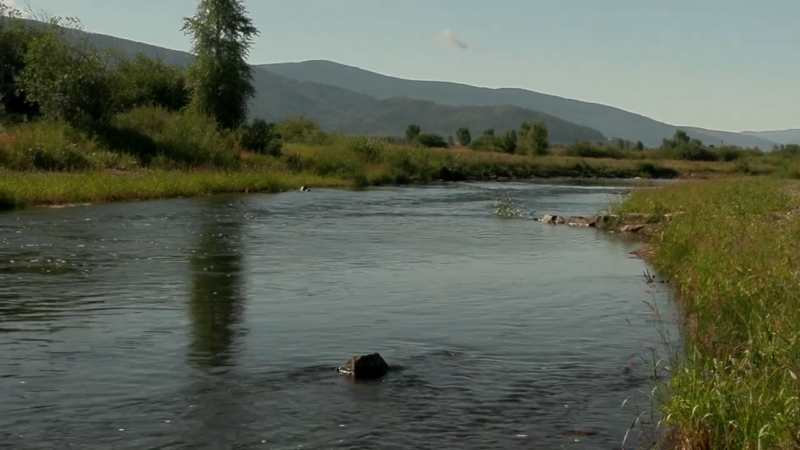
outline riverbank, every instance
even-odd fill
[[[669,221],[658,220],[652,225],[655,235],[642,255],[673,282],[683,318],[682,328],[683,354],[670,360],[671,377],[659,394],[664,424],[682,448],[794,448],[800,440],[800,400],[798,396],[800,369],[800,283],[800,262],[796,252],[796,237],[800,235],[800,199],[796,185],[789,181],[763,178],[737,179],[679,183],[661,188],[635,191],[623,202],[611,209],[617,216],[640,214],[655,218],[671,215]]]
[[[220,166],[207,164],[188,168],[160,155],[145,166],[127,152],[104,150],[92,141],[73,142],[63,130],[44,130],[40,128],[0,137],[0,176],[0,210],[29,206],[155,199],[242,192],[272,192],[295,190],[304,185],[314,187],[349,188],[395,184],[423,184],[440,181],[503,181],[549,179],[654,179],[709,178],[731,176],[737,171],[735,163],[658,160],[627,160],[558,156],[530,156],[477,151],[462,148],[432,149],[390,144],[361,137],[338,137],[330,142],[318,144],[288,143],[277,156],[240,152],[233,157],[225,156],[231,162]]]

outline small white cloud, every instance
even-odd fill
[[[470,48],[468,44],[462,39],[455,35],[452,31],[448,29],[444,29],[439,32],[436,37],[436,41],[450,46],[455,46],[461,49],[466,50]]]

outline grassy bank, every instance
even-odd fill
[[[684,356],[672,362],[672,377],[664,389],[663,416],[666,423],[677,435],[683,448],[797,448],[800,442],[800,260],[797,254],[797,239],[800,235],[800,199],[796,185],[788,181],[763,178],[737,179],[682,183],[653,190],[636,191],[617,209],[617,213],[640,213],[659,214],[683,212],[666,223],[651,244],[654,248],[652,263],[675,282],[683,319]]]
[[[66,123],[44,119],[8,125],[0,133],[0,207],[176,197],[231,192],[289,190],[304,186],[347,187],[444,181],[567,177],[632,178],[718,177],[739,174],[738,162],[642,159],[643,152],[630,152],[631,158],[570,157],[564,149],[554,149],[545,157],[458,148],[428,148],[418,145],[396,145],[377,138],[343,136],[324,132],[310,121],[290,120],[278,124],[260,138],[268,144],[254,150],[243,143],[243,130],[221,132],[210,120],[187,111],[175,112],[156,107],[139,107],[118,115],[108,126],[84,132]],[[781,167],[764,163],[765,170]]]

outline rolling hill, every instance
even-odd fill
[[[347,133],[361,133],[386,136],[403,136],[407,126],[412,123],[420,125],[424,131],[452,135],[459,127],[468,126],[474,135],[478,135],[482,129],[495,128],[498,132],[511,128],[518,128],[523,121],[530,119],[541,119],[547,123],[553,143],[570,143],[577,139],[583,140],[602,141],[607,139],[599,131],[571,123],[553,116],[512,106],[456,107],[441,105],[426,101],[400,99],[382,100],[366,94],[327,84],[289,78],[256,67],[254,71],[254,84],[257,93],[250,105],[250,116],[276,122],[284,118],[302,116],[314,119],[325,129]],[[102,34],[87,33],[90,42],[102,48],[116,48],[129,55],[134,55],[140,52],[172,64],[187,65],[193,60],[189,53]]]
[[[795,144],[800,145],[800,129],[791,129],[787,130],[767,131],[756,132],[750,131],[741,132],[745,134],[771,140],[779,144]]]
[[[263,64],[258,67],[288,78],[332,85],[369,95],[381,99],[396,97],[404,97],[427,100],[446,105],[458,106],[473,105],[481,106],[512,105],[558,117],[566,121],[596,129],[608,137],[622,137],[633,141],[640,140],[648,146],[659,146],[663,139],[673,135],[677,127],[614,107],[581,101],[515,88],[485,88],[449,82],[410,80],[393,77],[346,65],[324,60],[315,60],[296,63]],[[773,146],[774,142],[761,136],[748,135],[695,128],[685,128],[691,137],[710,143],[722,141],[741,146],[757,146],[766,150]]]

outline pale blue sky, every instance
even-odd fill
[[[326,59],[404,78],[451,81],[490,87],[518,87],[582,100],[612,105],[670,123],[733,131],[800,128],[800,0],[402,0],[247,0],[248,11],[261,32],[252,52],[251,63],[261,63]],[[44,7],[50,15],[79,16],[87,30],[183,50],[188,49],[188,40],[181,32],[182,17],[193,14],[197,0],[28,0],[37,8]],[[446,28],[470,46],[464,50],[435,39]]]

